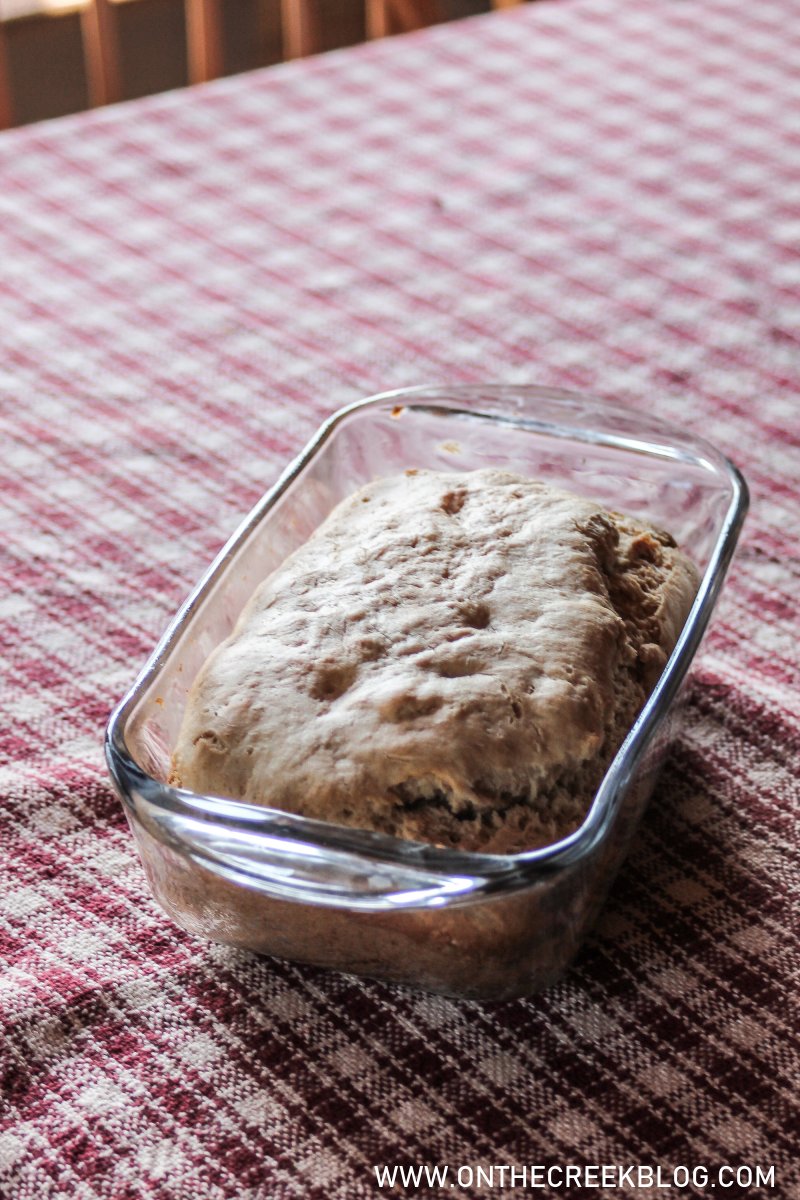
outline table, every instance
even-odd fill
[[[541,1176],[499,1174],[479,1187],[477,1168],[589,1165],[708,1168],[710,1182],[685,1194],[798,1197],[798,753],[800,713],[797,642],[800,337],[800,24],[794,0],[554,0],[17,131],[0,137],[0,396],[2,400],[2,882],[0,917],[3,1079],[0,1194],[13,1200],[339,1198],[379,1195],[375,1166],[448,1166],[444,1188],[395,1184],[394,1195],[516,1195]],[[250,956],[181,935],[153,904],[102,760],[103,725],[173,611],[233,526],[330,410],[370,392],[424,381],[535,382],[596,391],[706,433],[745,470],[754,498],[741,549],[688,700],[686,722],[639,837],[595,934],[563,983],[531,1000],[483,1008]],[[632,1194],[631,1175],[616,1192],[551,1173],[552,1195]],[[718,1166],[751,1167],[753,1185],[712,1192]],[[755,1169],[772,1166],[775,1186],[757,1185]]]

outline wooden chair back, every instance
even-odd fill
[[[115,0],[85,0],[80,12],[84,65],[89,103],[93,108],[123,99],[123,87],[117,16]],[[223,0],[184,0],[189,84],[218,78],[224,71]],[[441,0],[364,0],[367,38],[376,38],[420,28],[442,20]],[[301,57],[324,49],[324,42],[317,0],[281,0],[282,48],[284,60]],[[14,125],[14,107],[9,65],[8,38],[0,0],[0,130]],[[523,0],[489,0],[493,8],[509,7]]]

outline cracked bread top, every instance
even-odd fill
[[[668,534],[564,491],[503,471],[488,469],[465,473],[413,472],[376,480],[342,502],[308,540],[259,586],[230,637],[208,658],[191,690],[173,761],[172,784],[423,842],[491,853],[512,853],[557,841],[581,825],[603,775],[667,660],[688,614],[697,586],[697,571]]]

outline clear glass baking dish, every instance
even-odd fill
[[[156,899],[178,924],[193,934],[257,951],[469,998],[496,1000],[527,994],[553,982],[569,964],[604,900],[650,792],[673,729],[679,693],[713,610],[747,509],[747,488],[735,466],[705,441],[658,420],[587,397],[532,386],[419,387],[380,395],[349,406],[333,415],[234,533],[169,626],[141,674],[109,720],[106,757]],[[487,466],[503,467],[557,484],[667,528],[697,563],[703,578],[691,613],[662,677],[612,763],[581,828],[558,844],[510,856],[472,854],[405,841],[172,787],[165,782],[188,691],[206,656],[230,631],[256,585],[310,534],[340,500],[369,480],[408,468],[469,469]]]

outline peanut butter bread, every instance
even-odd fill
[[[416,471],[377,480],[342,502],[313,535],[259,587],[231,636],[207,660],[192,688],[174,757],[171,782],[187,788],[429,843],[491,853],[511,853],[558,841],[580,825],[610,761],[656,681],[688,614],[697,586],[697,571],[668,534],[543,483],[494,469],[464,473]]]

